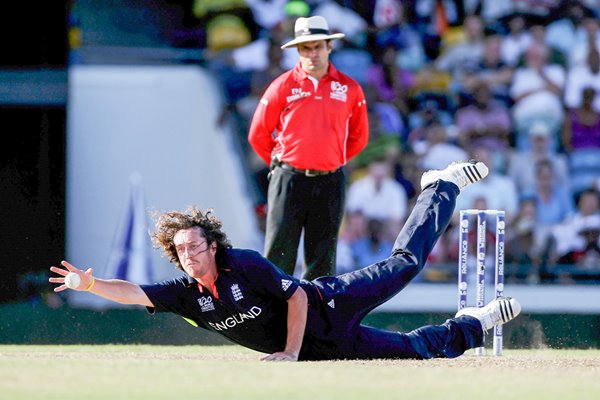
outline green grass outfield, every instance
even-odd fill
[[[501,399],[505,400],[520,399],[600,399],[600,350],[506,350],[501,357],[493,357],[490,350],[482,357],[477,357],[470,351],[458,359],[349,361],[282,363],[259,362],[261,354],[235,346],[70,345],[2,345],[0,349],[0,398],[13,400],[22,399],[216,399],[220,400],[273,399],[345,399],[375,400],[382,399]]]

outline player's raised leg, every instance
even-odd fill
[[[335,277],[320,278],[312,282],[321,286],[326,297],[335,298],[336,309],[346,309],[348,315],[352,316],[350,325],[357,324],[366,314],[398,293],[419,273],[437,240],[446,229],[454,212],[456,198],[462,188],[484,178],[488,172],[487,166],[480,162],[471,161],[460,163],[453,163],[443,170],[426,172],[422,191],[396,240],[392,255],[384,260],[365,268]]]

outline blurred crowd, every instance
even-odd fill
[[[369,109],[370,137],[368,147],[345,167],[349,180],[346,211],[340,234],[337,262],[339,273],[359,268],[386,257],[418,193],[422,171],[445,167],[449,162],[473,158],[483,161],[491,168],[489,178],[466,189],[458,198],[457,210],[472,208],[506,210],[506,280],[528,283],[599,282],[600,274],[600,2],[596,0],[368,0],[364,1],[232,0],[194,0],[190,2],[186,25],[173,39],[174,46],[201,47],[206,65],[223,86],[224,105],[218,124],[232,124],[248,169],[256,184],[256,207],[258,220],[264,224],[267,167],[247,145],[247,129],[260,97],[272,79],[295,65],[299,59],[295,49],[280,50],[281,44],[293,37],[294,22],[299,16],[321,15],[327,18],[332,31],[346,33],[346,38],[335,42],[330,62],[362,84]],[[455,279],[458,250],[457,216],[430,256],[429,267],[421,278],[429,282]],[[491,260],[494,256],[495,222],[488,221],[487,249]],[[474,256],[476,230],[472,229],[470,245]]]

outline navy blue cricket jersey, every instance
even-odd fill
[[[299,280],[286,274],[257,252],[252,250],[236,249],[228,249],[226,255],[227,265],[220,268],[215,284],[214,294],[187,275],[172,280],[168,280],[157,284],[141,286],[155,307],[149,308],[149,312],[171,312],[195,321],[200,327],[219,333],[234,342],[260,352],[271,353],[284,350],[287,337],[287,301],[301,284],[307,293],[309,303],[314,303],[318,294],[309,282]]]

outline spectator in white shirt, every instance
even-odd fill
[[[558,131],[564,116],[564,111],[562,100],[565,81],[565,69],[557,64],[549,64],[548,59],[549,51],[548,47],[539,43],[535,43],[526,51],[525,66],[516,69],[510,90],[510,94],[514,102],[512,109],[512,114],[517,134],[517,148],[524,150],[527,145],[527,132],[532,123],[539,120],[543,120],[548,123],[554,134],[558,137]]]
[[[348,189],[346,204],[346,211],[350,213],[360,211],[368,219],[374,219],[387,221],[386,228],[393,232],[401,226],[407,213],[407,195],[403,186],[391,176],[391,167],[387,161],[383,160],[374,160],[367,167],[368,171],[367,175],[351,183]]]

